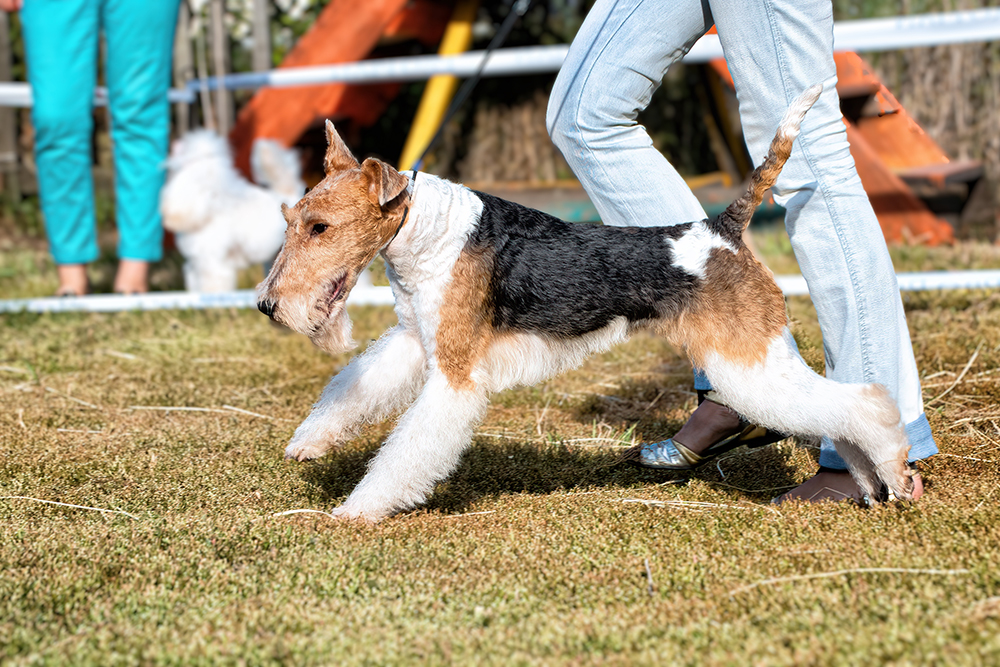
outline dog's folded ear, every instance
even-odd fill
[[[383,207],[404,192],[409,182],[409,178],[400,173],[393,167],[375,158],[367,158],[362,165],[362,172],[364,177],[368,182],[368,194],[371,202]]]
[[[328,147],[324,161],[324,170],[327,175],[348,169],[356,168],[360,165],[357,160],[343,141],[335,129],[333,123],[328,119],[325,124],[328,143]]]

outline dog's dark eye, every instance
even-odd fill
[[[327,225],[321,223],[317,223],[312,226],[311,231],[311,236],[316,236],[323,233],[327,229]]]

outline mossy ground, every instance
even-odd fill
[[[546,384],[498,395],[460,467],[423,508],[373,526],[333,522],[322,514],[274,515],[289,509],[331,509],[356,485],[390,425],[380,425],[317,463],[283,462],[282,449],[327,380],[349,357],[328,357],[251,311],[0,316],[0,496],[18,496],[128,512],[129,516],[7,498],[0,500],[0,662],[15,664],[443,664],[987,664],[1000,662],[1000,306],[1000,294],[980,291],[907,294],[908,317],[928,402],[953,385],[978,349],[960,382],[927,409],[942,454],[923,464],[928,493],[919,503],[863,510],[848,504],[769,506],[769,498],[813,474],[815,449],[789,442],[733,455],[688,477],[635,469],[618,462],[624,443],[670,436],[694,406],[687,364],[674,349],[643,335]],[[7,296],[43,295],[55,287],[43,254],[0,250],[0,290]],[[898,269],[1000,267],[1000,253],[987,245],[947,249],[895,249]],[[819,329],[808,299],[791,299],[788,307],[807,361],[822,366]],[[395,321],[390,308],[354,309],[356,339],[366,343]],[[757,247],[778,274],[796,271],[780,233],[757,234]],[[900,568],[901,572],[852,572],[745,587],[768,580],[860,568]],[[135,407],[207,407],[213,412],[144,410]]]

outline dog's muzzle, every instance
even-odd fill
[[[257,302],[257,306],[260,311],[271,319],[274,319],[274,313],[278,303],[269,299],[264,299]]]

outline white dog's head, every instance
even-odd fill
[[[189,133],[174,142],[167,163],[167,181],[161,193],[161,209],[164,227],[173,232],[192,233],[208,225],[219,211],[248,201],[252,196],[248,190],[255,187],[234,168],[232,152],[228,141],[211,130],[198,130]],[[278,202],[293,204],[303,195],[305,186],[302,180],[298,152],[270,139],[258,139],[254,143],[251,155],[251,167],[254,179],[262,190],[270,191]]]
[[[235,170],[229,145],[224,138],[209,130],[198,130],[187,134],[174,142],[167,163],[167,180],[161,193],[161,210],[164,228],[172,232],[187,233],[196,231],[211,222],[219,194],[230,190],[244,180]]]

